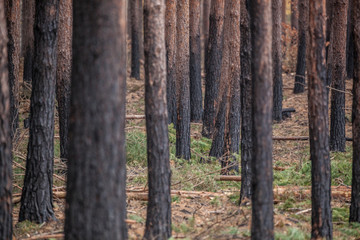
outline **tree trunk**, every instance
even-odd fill
[[[125,191],[126,177],[125,126],[126,69],[126,0],[74,0],[73,47],[73,58],[71,104],[69,136],[69,153],[67,191],[66,201],[67,201],[65,228],[65,239],[71,240],[84,239],[92,240],[99,239],[127,239],[126,216],[126,195]]]
[[[144,5],[144,22],[145,72],[145,94],[146,116],[147,142],[148,170],[149,196],[145,232],[144,239],[169,239],[171,236],[171,213],[170,178],[171,172],[169,158],[169,142],[168,135],[166,97],[165,99],[166,89],[166,71],[164,67],[166,63],[165,32],[165,0],[145,0]]]
[[[203,0],[202,17],[202,33],[204,41],[204,46],[205,52],[204,57],[206,54],[206,48],[208,44],[209,32],[209,20],[210,14],[211,0]]]
[[[335,151],[345,151],[345,145],[346,141],[345,134],[345,93],[346,61],[346,38],[344,38],[346,31],[348,3],[349,0],[334,0],[333,5],[334,12],[333,25],[332,27],[333,35],[331,47],[333,56],[332,63],[332,75],[331,106],[330,135],[330,150]]]
[[[296,30],[298,29],[299,19],[298,4],[298,0],[291,0],[291,23],[292,29]]]
[[[286,24],[287,23],[286,18],[286,0],[282,0],[282,12],[281,16],[282,20],[282,23]]]
[[[35,41],[34,54],[34,63],[30,112],[30,133],[23,190],[22,191],[21,204],[19,217],[19,221],[29,220],[38,223],[42,223],[54,219],[52,188],[53,178],[54,142],[54,118],[55,96],[56,68],[57,21],[58,13],[58,0],[50,0],[48,1],[36,1],[35,26],[34,33]]]
[[[246,199],[251,199],[252,191],[251,185],[252,183],[252,168],[253,150],[252,127],[252,88],[251,65],[251,54],[252,50],[251,43],[250,18],[249,11],[249,0],[241,0],[241,48],[240,52],[241,60],[241,177],[242,179],[241,184],[240,201]]]
[[[360,1],[356,0],[352,0],[352,13],[354,44],[354,70],[353,101],[353,118],[352,122],[353,140],[353,157],[352,180],[352,188],[350,212],[350,222],[360,222],[360,103],[360,39]]]
[[[19,85],[20,56],[21,50],[20,44],[21,38],[20,39],[21,32],[21,7],[20,0],[6,0],[5,3],[6,14],[8,33],[8,51],[9,85],[11,90],[10,93],[10,112],[11,132],[12,138],[14,137],[19,124],[18,125],[19,116],[18,118],[19,98],[18,100]]]
[[[273,72],[273,120],[278,121],[282,121],[282,108],[283,94],[282,89],[283,85],[282,78],[282,63],[281,56],[282,58],[281,41],[281,35],[282,31],[281,22],[281,18],[282,0],[272,0],[272,17],[273,23],[272,28],[273,26],[272,35],[272,50]]]
[[[252,38],[252,69],[253,85],[252,89],[253,95],[253,140],[254,147],[253,152],[254,156],[252,166],[253,173],[252,218],[252,225],[251,229],[252,239],[274,239],[273,208],[273,197],[272,184],[273,180],[272,163],[272,114],[273,106],[272,102],[273,98],[272,75],[272,24],[271,1],[251,1],[250,7]]]
[[[211,7],[210,18],[209,35],[205,66],[206,72],[205,87],[205,91],[203,123],[202,135],[208,138],[212,138],[215,122],[215,115],[217,111],[215,102],[218,98],[218,93],[219,81],[221,74],[222,53],[223,41],[223,34],[224,12],[224,6],[225,0],[211,0]]]
[[[168,119],[168,123],[173,123],[175,127],[177,120],[176,95],[176,36],[176,5],[177,0],[166,0],[165,27],[165,33],[167,65],[167,97]]]
[[[201,72],[201,38],[200,27],[201,7],[200,0],[190,0],[190,94],[191,116],[191,122],[200,122],[202,119],[202,110],[203,112],[202,103],[202,95]]]
[[[31,83],[32,75],[32,71],[34,56],[34,31],[35,9],[35,0],[23,0],[22,7],[22,44],[24,61],[23,80],[28,83]]]
[[[177,0],[177,36],[176,77],[178,93],[177,112],[176,139],[176,157],[181,158],[188,160],[190,159],[190,75],[190,68],[189,64],[190,60],[189,43],[189,0]]]
[[[70,110],[70,102],[71,80],[72,47],[72,8],[73,0],[62,0],[59,4],[59,20],[57,52],[57,60],[56,83],[56,96],[58,104],[58,108],[60,135],[60,158],[64,160],[68,160],[68,125]]]
[[[309,1],[307,0],[299,0],[299,20],[298,43],[298,48],[297,61],[295,81],[294,89],[294,93],[296,94],[304,92],[305,88],[305,81],[306,59],[306,53],[308,33],[309,19]]]
[[[352,28],[353,30],[353,23],[351,15],[352,13],[353,4],[351,0],[349,0],[348,11],[348,16],[347,33],[346,60],[346,68],[347,76],[350,80],[351,79],[353,78],[354,66],[354,38]]]
[[[12,240],[12,167],[11,144],[10,114],[10,89],[8,83],[8,68],[7,64],[8,60],[7,55],[7,40],[8,42],[7,34],[4,2],[0,2],[0,180],[0,186],[0,240]]]
[[[143,8],[142,4],[143,0],[132,0],[128,2],[130,3],[131,24],[131,77],[139,80],[140,78],[140,65],[141,51],[143,51]]]
[[[326,13],[327,17],[326,24],[326,40],[327,44],[326,49],[326,59],[328,59],[328,55],[330,48],[331,34],[331,30],[333,14],[333,7],[332,9],[333,4],[333,0],[326,0]]]
[[[331,196],[331,177],[329,147],[328,124],[328,111],[326,83],[325,46],[326,37],[325,30],[326,19],[325,6],[325,0],[310,1],[309,35],[309,49],[308,69],[309,79],[308,83],[309,115],[310,156],[312,163],[312,234],[311,232],[312,239],[319,239],[321,238],[332,239],[332,231]]]

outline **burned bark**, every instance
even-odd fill
[[[24,61],[23,80],[28,83],[31,83],[32,77],[32,72],[34,56],[34,32],[35,10],[35,0],[22,0],[22,48],[23,53]]]
[[[125,190],[126,178],[125,125],[126,67],[126,0],[75,0],[73,7],[74,11],[73,38],[73,57],[71,103],[69,138],[69,153],[67,191],[66,202],[67,202],[65,228],[65,239],[71,240],[86,239],[127,239],[126,216],[126,194]]]
[[[171,236],[171,210],[170,181],[171,172],[169,158],[169,145],[167,120],[166,93],[166,70],[164,67],[166,63],[165,32],[165,0],[145,0],[144,5],[144,23],[145,71],[145,106],[146,118],[147,140],[148,172],[149,196],[145,232],[144,239],[169,239]]]
[[[19,221],[29,220],[38,223],[46,222],[55,219],[55,215],[53,209],[53,198],[52,194],[54,150],[54,118],[55,96],[56,68],[56,58],[58,3],[58,0],[50,0],[48,1],[36,1],[35,25],[34,34],[35,38],[34,57],[34,65],[32,81],[32,90],[30,108],[30,133],[23,190],[22,191]]]
[[[209,31],[209,20],[210,14],[211,0],[203,0],[202,15],[202,33],[204,41],[204,45],[205,52],[204,57],[206,53],[206,46],[208,45]]]
[[[332,227],[331,198],[331,175],[329,149],[328,122],[328,111],[326,83],[326,63],[325,59],[326,55],[325,47],[326,39],[325,26],[326,22],[325,4],[325,0],[310,1],[309,14],[309,48],[308,69],[309,81],[308,79],[309,123],[310,149],[312,184],[312,227],[311,238],[316,239],[323,238],[332,239]]]
[[[139,80],[140,78],[140,61],[143,49],[143,0],[133,0],[129,1],[130,6],[131,28],[131,77]]]
[[[347,78],[351,79],[353,78],[354,66],[354,43],[355,45],[354,39],[353,30],[352,32],[353,26],[353,18],[351,17],[352,13],[353,4],[351,0],[349,0],[348,8],[347,35],[346,54],[346,68]]]

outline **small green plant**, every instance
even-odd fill
[[[301,240],[308,239],[311,237],[306,235],[309,235],[297,228],[291,227],[287,229],[287,232],[283,233],[275,233],[275,239],[278,240],[289,240],[287,239],[296,240]]]

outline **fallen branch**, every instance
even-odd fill
[[[304,187],[294,186],[279,186],[274,188],[273,193],[274,191],[274,199],[282,199],[286,198],[290,195],[300,199],[309,198],[311,197],[311,187],[309,186]],[[343,186],[333,186],[332,185],[331,190],[332,199],[337,199],[344,200],[348,202],[351,198],[351,187]]]
[[[45,234],[37,235],[27,238],[23,238],[20,240],[33,240],[48,239],[52,238],[53,239],[64,238],[64,234],[62,233],[58,233],[60,234]]]
[[[233,176],[221,175],[219,176],[215,176],[215,180],[218,181],[241,181],[241,176]]]
[[[141,119],[145,119],[145,115],[126,115],[126,120],[130,120]]]
[[[274,139],[272,140],[283,141],[281,140],[288,141],[305,141],[309,140],[309,137],[307,136],[292,136],[288,137],[282,136],[276,136],[272,138]],[[347,136],[346,141],[353,141],[353,139],[348,137]]]

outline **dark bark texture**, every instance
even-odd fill
[[[307,0],[299,0],[299,6],[298,4],[299,12],[299,20],[298,43],[298,49],[297,60],[295,80],[294,91],[295,94],[304,92],[305,88],[305,81],[306,59],[306,53],[308,33],[309,19],[309,1]]]
[[[20,56],[21,50],[20,45],[21,37],[20,39],[21,31],[21,4],[20,0],[5,0],[6,17],[7,21],[8,35],[8,66],[9,70],[8,77],[9,85],[11,90],[10,93],[10,112],[11,132],[13,138],[18,127],[18,115],[19,101],[18,97],[19,85]]]
[[[333,14],[333,0],[326,0],[326,16],[327,14],[326,23],[326,40],[327,44],[326,49],[326,59],[328,59],[328,54],[331,44],[330,46],[331,36],[331,30]]]
[[[131,77],[136,79],[140,79],[140,61],[143,49],[143,0],[130,0],[128,4],[130,4],[131,24]]]
[[[352,15],[353,25],[354,47],[354,71],[353,102],[353,118],[352,122],[353,140],[353,156],[352,179],[352,188],[350,212],[350,222],[360,222],[360,103],[360,39],[360,1],[356,0],[352,0]]]
[[[8,40],[7,35],[4,2],[0,2],[0,224],[0,240],[11,240],[12,239],[12,168],[11,145],[10,113],[10,89],[8,83],[8,72],[7,43]]]
[[[176,65],[176,80],[178,100],[177,103],[177,114],[176,137],[176,156],[187,160],[190,159],[190,74],[190,68],[189,61],[190,63],[189,40],[189,0],[177,0],[177,42]]]
[[[58,104],[58,111],[60,134],[60,158],[63,160],[67,160],[68,156],[68,131],[70,108],[71,80],[72,45],[72,0],[61,0],[59,3],[59,18],[57,53],[56,87],[56,96]]]
[[[330,151],[345,151],[345,144],[346,140],[345,135],[345,94],[346,62],[346,38],[345,38],[347,27],[346,28],[347,20],[348,0],[333,0],[333,9],[335,9],[332,22],[332,35],[331,52],[334,57],[332,59],[332,72],[331,107],[330,130]]]
[[[144,239],[169,239],[171,236],[171,210],[170,181],[171,172],[169,158],[169,145],[167,120],[166,93],[166,65],[165,30],[165,0],[145,0],[144,5],[144,21],[145,73],[145,103],[147,139],[148,172],[149,194],[146,223]]]
[[[252,127],[252,88],[251,65],[251,36],[250,25],[249,4],[249,0],[241,0],[241,24],[240,28],[241,32],[241,47],[240,51],[241,61],[241,180],[242,178],[241,184],[240,201],[247,199],[251,199],[252,191],[251,185],[252,183],[252,168],[251,166],[252,162],[253,150]]]
[[[126,0],[75,0],[73,7],[74,11],[73,38],[73,52],[71,106],[69,136],[69,152],[67,192],[67,202],[65,228],[65,239],[72,240],[85,239],[89,240],[102,239],[127,239],[126,216],[126,194],[125,190],[126,178],[125,121],[126,71]]]
[[[30,133],[23,190],[22,191],[21,204],[19,216],[19,221],[29,220],[37,223],[41,223],[55,219],[52,200],[53,167],[54,153],[54,118],[55,96],[56,68],[57,22],[58,12],[58,0],[51,0],[47,1],[36,1],[35,26],[34,32],[35,40],[34,69],[33,69],[31,102],[30,109]]]
[[[209,33],[209,20],[210,14],[211,0],[203,0],[202,15],[202,33],[204,41],[204,46],[205,52],[204,57],[206,54],[206,47],[208,43]]]
[[[252,70],[253,84],[252,88],[253,96],[253,145],[253,160],[252,164],[253,176],[252,189],[253,187],[252,204],[252,224],[251,231],[252,239],[274,239],[273,206],[273,195],[272,184],[273,180],[272,163],[272,114],[273,106],[272,102],[273,98],[272,73],[272,24],[271,1],[261,0],[263,1],[251,1],[250,5],[252,48]]]
[[[346,68],[347,76],[350,80],[351,79],[353,78],[354,66],[354,43],[355,45],[353,31],[352,32],[353,27],[353,18],[351,17],[352,13],[353,4],[351,0],[347,0],[349,1],[348,10],[348,16],[347,33],[347,37],[346,56]]]
[[[22,7],[22,49],[23,53],[24,61],[23,80],[28,83],[31,83],[32,76],[32,72],[34,56],[34,32],[35,10],[35,0],[23,0]]]
[[[312,164],[311,175],[312,173],[312,230],[311,235],[312,239],[332,239],[332,227],[331,198],[331,175],[329,149],[328,122],[328,111],[326,83],[326,63],[325,59],[326,55],[325,46],[326,37],[325,28],[326,21],[325,4],[325,0],[310,1],[309,14],[309,45],[308,72],[309,78],[308,82],[309,122],[310,150],[310,156]]]
[[[165,26],[166,55],[167,59],[167,97],[168,119],[168,123],[173,123],[176,127],[177,119],[177,115],[176,100],[177,102],[176,93],[176,8],[177,0],[166,0]]]
[[[283,88],[282,73],[282,64],[281,35],[282,31],[281,22],[281,18],[282,0],[272,0],[272,17],[273,23],[272,28],[273,26],[272,33],[272,50],[273,72],[273,120],[278,121],[282,121],[282,111],[283,91],[282,86]]]
[[[291,0],[291,23],[292,29],[298,30],[296,29],[298,29],[299,19],[298,4],[298,0]]]
[[[202,114],[203,110],[202,103],[202,95],[201,72],[201,31],[201,0],[190,0],[190,92],[191,122],[200,122],[202,119]]]
[[[205,84],[204,113],[203,111],[203,125],[202,134],[204,137],[211,138],[213,134],[215,123],[215,116],[217,111],[215,102],[218,98],[218,90],[221,73],[223,38],[224,10],[224,6],[225,0],[212,0],[211,5],[209,33],[208,45],[206,46],[207,50],[205,66],[206,73]]]

